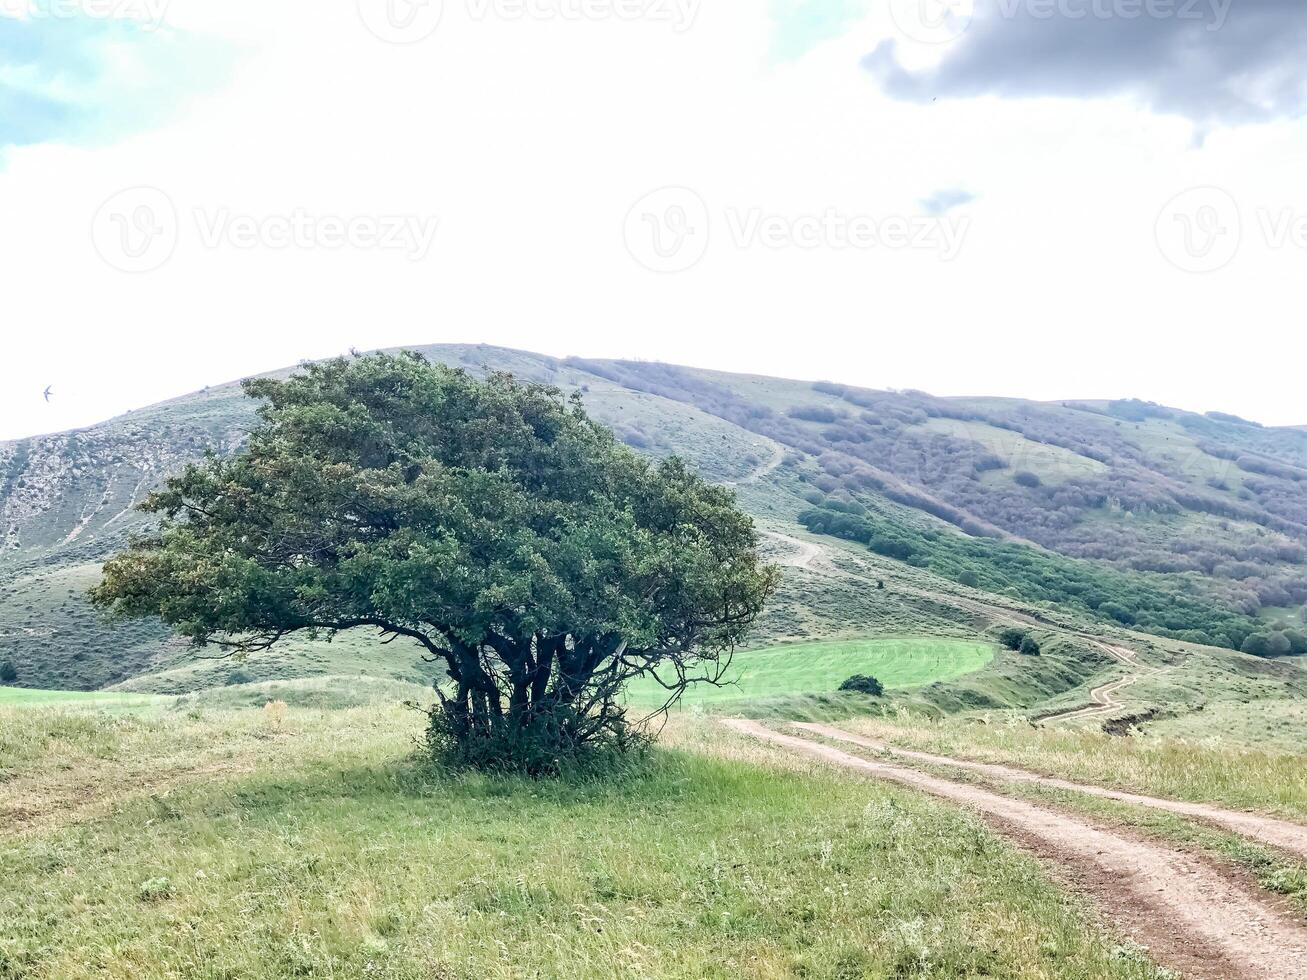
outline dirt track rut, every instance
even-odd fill
[[[798,723],[794,726],[828,738],[924,763],[947,766],[977,772],[1000,780],[1033,784],[1055,789],[1068,790],[1170,812],[1198,819],[1307,859],[1307,827],[1284,820],[1202,804],[1164,799],[1050,777],[1044,777],[1026,770],[996,764],[982,763],[895,747],[823,724]]]
[[[1166,846],[1097,828],[1082,820],[1023,801],[886,762],[863,759],[828,745],[777,732],[751,720],[729,720],[724,723],[737,731],[850,770],[888,780],[974,809],[1005,834],[1056,864],[1059,874],[1071,873],[1079,887],[1091,893],[1105,913],[1148,948],[1156,961],[1196,980],[1307,980],[1307,928],[1252,888],[1201,859]]]
[[[1042,720],[1057,720],[1062,721],[1095,717],[1117,711],[1124,707],[1124,703],[1115,696],[1142,679],[1163,673],[1167,668],[1147,667],[1139,661],[1137,654],[1132,649],[1091,640],[1097,646],[1114,659],[1132,670],[1129,674],[1093,689],[1090,693],[1091,704],[1087,706],[1054,712],[1042,716]]]

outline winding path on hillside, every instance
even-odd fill
[[[835,766],[921,791],[975,811],[999,833],[1045,859],[1058,877],[1070,877],[1072,886],[1089,893],[1107,916],[1147,947],[1153,960],[1194,980],[1307,980],[1307,928],[1277,902],[1227,868],[1172,847],[1122,831],[1102,829],[1083,818],[883,760],[861,758],[826,744],[778,732],[752,720],[729,720],[724,723],[744,735],[768,742]]]
[[[788,567],[810,569],[814,561],[824,555],[824,551],[820,545],[802,540],[779,532],[765,530],[760,532],[766,537],[791,547],[794,550],[778,559],[778,563]]]
[[[1085,706],[1062,709],[1043,715],[1041,720],[1081,720],[1113,713],[1125,707],[1124,702],[1116,696],[1139,681],[1166,672],[1166,667],[1149,667],[1141,663],[1136,652],[1126,647],[1112,645],[1095,640],[1089,641],[1130,670],[1126,675],[1093,688],[1089,693],[1091,704]]]

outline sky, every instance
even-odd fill
[[[347,350],[448,342],[489,343],[563,356],[636,358],[868,386],[1048,399],[1137,397],[1187,409],[1231,412],[1269,424],[1306,424],[1302,286],[1307,258],[1307,5],[1298,0],[339,0],[0,0],[0,440],[77,427],[215,383]]]

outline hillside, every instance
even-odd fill
[[[1013,619],[1096,634],[1131,627],[1156,636],[1237,648],[1252,634],[1270,636],[1274,653],[1299,652],[1298,611],[1307,598],[1307,431],[1264,428],[1227,416],[1199,416],[1141,402],[1044,404],[992,398],[937,398],[917,392],[886,392],[641,363],[552,358],[487,346],[425,347],[427,357],[477,371],[493,368],[581,392],[590,411],[641,452],[685,457],[712,479],[736,486],[742,504],[760,521],[772,557],[788,566],[784,589],[763,623],[759,642],[903,633],[966,636]],[[256,408],[233,383],[180,398],[79,431],[0,444],[0,658],[18,666],[20,686],[78,689],[118,686],[169,693],[247,680],[379,671],[370,638],[345,636],[333,646],[305,641],[246,665],[202,660],[148,622],[106,627],[82,599],[103,557],[144,525],[132,505],[168,472],[207,451],[226,453],[239,447]],[[384,674],[399,681],[429,683],[431,670],[412,652],[389,647]],[[1078,685],[1103,659],[1080,651],[1060,680],[1035,683],[1043,697]]]

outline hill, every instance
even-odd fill
[[[491,368],[581,392],[590,411],[643,453],[683,456],[714,480],[735,485],[742,505],[758,518],[773,558],[788,566],[784,588],[762,626],[759,644],[880,634],[968,638],[1003,622],[1032,622],[1065,641],[1040,665],[997,659],[980,681],[940,686],[935,700],[1034,701],[1076,686],[1109,661],[1074,639],[1129,628],[1174,640],[1239,648],[1253,635],[1272,645],[1262,653],[1299,652],[1298,611],[1307,596],[1307,431],[1265,428],[1228,416],[1200,416],[1143,402],[1037,403],[995,398],[947,398],[715,372],[662,364],[553,358],[480,345],[423,348],[427,357],[478,372]],[[105,626],[82,599],[101,559],[145,525],[133,506],[163,475],[206,452],[227,453],[239,448],[257,408],[232,383],[192,394],[82,430],[0,444],[0,660],[16,664],[22,686],[69,689],[124,688],[161,693],[293,677],[370,673],[419,684],[433,679],[415,651],[389,648],[383,665],[367,636],[294,644],[257,662],[202,661],[152,623]]]

